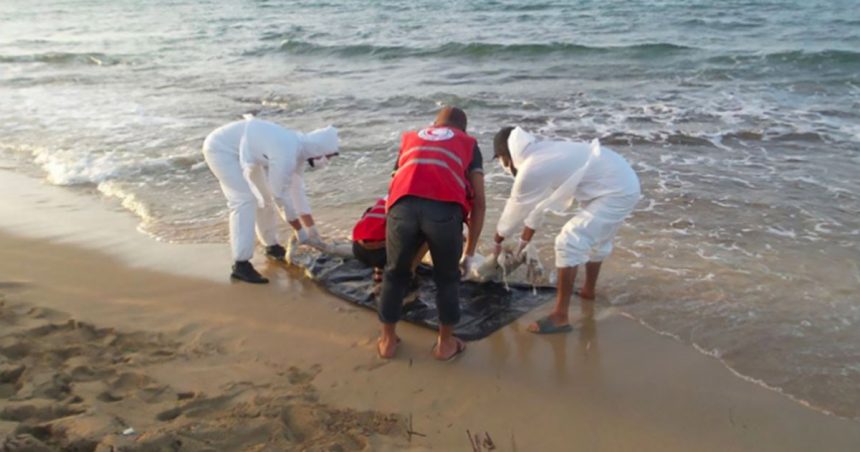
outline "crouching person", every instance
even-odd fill
[[[352,236],[352,248],[354,257],[366,265],[373,268],[373,280],[378,283],[382,281],[382,273],[386,263],[386,244],[385,239],[386,217],[386,207],[387,197],[382,197],[374,205],[366,210],[353,229]]]
[[[639,179],[629,164],[618,154],[596,142],[540,141],[519,127],[504,127],[496,136],[494,142],[495,154],[507,172],[514,176],[514,184],[497,226],[495,256],[497,260],[501,254],[502,242],[522,230],[513,254],[519,262],[529,259],[529,244],[535,232],[541,225],[546,211],[564,211],[573,200],[579,200],[581,208],[564,226],[555,240],[555,261],[558,272],[556,305],[550,315],[530,325],[528,331],[541,334],[567,332],[572,329],[568,319],[568,308],[578,265],[585,265],[585,282],[578,294],[582,299],[593,299],[602,262],[610,254],[614,237],[641,197]]]
[[[278,213],[294,230],[294,242],[324,248],[324,244],[316,230],[305,190],[303,175],[304,163],[322,163],[329,157],[337,155],[338,145],[337,130],[331,126],[305,134],[267,121],[251,118],[224,125],[208,135],[204,142],[203,153],[208,166],[219,182],[229,209],[229,229],[233,263],[231,279],[254,283],[267,283],[268,279],[259,274],[250,262],[255,248],[255,233],[266,248],[266,256],[276,259],[284,259],[287,251],[279,242],[277,217]]]

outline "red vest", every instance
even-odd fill
[[[359,240],[375,242],[380,241],[384,241],[386,236],[386,202],[385,198],[380,198],[374,205],[365,212],[355,226],[352,233],[352,237],[355,242]]]
[[[472,161],[476,140],[464,132],[454,128],[444,127],[429,127],[418,131],[406,132],[403,136],[397,164],[397,169],[390,183],[387,208],[391,208],[403,196],[413,196],[440,201],[458,203],[463,207],[465,218],[471,209],[472,189],[466,177],[466,170]]]

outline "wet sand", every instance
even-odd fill
[[[686,450],[857,450],[860,446],[860,424],[811,410],[779,394],[736,377],[719,362],[667,337],[659,336],[601,303],[584,303],[578,329],[568,336],[538,337],[524,332],[527,323],[550,308],[540,308],[483,341],[470,343],[466,354],[452,363],[437,363],[430,356],[433,332],[404,323],[399,329],[404,342],[396,359],[387,363],[375,357],[376,316],[323,293],[296,270],[258,261],[274,284],[260,287],[228,283],[228,246],[161,244],[135,231],[135,220],[99,199],[44,185],[20,175],[0,171],[0,293],[4,302],[0,314],[0,436],[9,441],[78,441],[139,448],[149,444],[169,446],[183,440],[182,450],[290,449],[331,450],[471,450],[466,431],[489,435],[499,450]],[[135,434],[122,435],[131,426]]]

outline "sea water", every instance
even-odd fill
[[[170,242],[224,242],[227,207],[199,151],[207,132],[248,112],[304,131],[334,123],[341,130],[342,154],[327,169],[307,174],[314,211],[326,235],[345,237],[358,215],[386,190],[401,131],[428,124],[441,104],[459,105],[469,114],[469,131],[479,139],[485,159],[489,209],[485,238],[489,238],[512,181],[490,160],[493,134],[503,125],[517,124],[545,137],[586,141],[597,138],[626,157],[642,179],[644,200],[618,236],[616,250],[603,269],[599,301],[718,358],[739,374],[841,416],[860,418],[860,26],[860,9],[853,0],[475,1],[360,1],[50,0],[2,0],[0,14],[0,156],[15,170],[112,200],[140,217],[140,231]],[[537,237],[545,264],[552,263],[552,237],[565,219],[554,218]]]

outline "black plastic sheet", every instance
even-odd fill
[[[468,341],[477,340],[487,336],[538,306],[555,298],[555,288],[512,283],[507,287],[502,283],[493,282],[485,283],[461,282],[460,290],[461,320],[455,329],[455,336]],[[329,292],[343,300],[377,311],[377,298],[372,280],[372,270],[356,260],[324,255],[305,256],[297,263],[305,268],[309,276]],[[406,297],[401,319],[436,330],[438,326],[438,317],[435,302],[436,289],[432,277],[432,267],[420,266],[417,271],[416,289]]]

